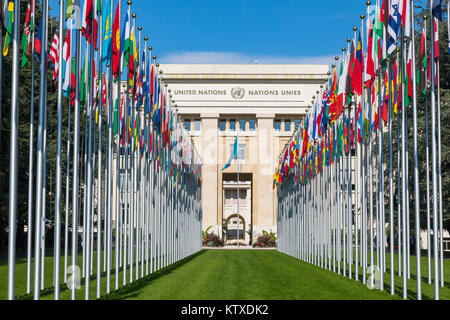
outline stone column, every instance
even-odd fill
[[[202,198],[203,204],[203,228],[205,229],[212,225],[215,233],[220,236],[221,234],[221,207],[219,211],[218,200],[222,198],[218,193],[220,190],[218,182],[218,122],[219,114],[202,114],[202,145],[203,173]]]
[[[258,161],[254,179],[254,192],[256,201],[254,201],[254,208],[253,223],[256,231],[260,233],[262,229],[266,229],[275,225],[276,221],[276,214],[274,210],[274,192],[272,187],[274,166],[273,157],[273,123],[275,116],[274,114],[257,114],[258,128]]]

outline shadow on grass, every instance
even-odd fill
[[[206,252],[206,250],[202,250],[198,252],[165,268],[160,270],[123,287],[118,290],[111,293],[100,298],[100,300],[121,300],[129,298],[133,298],[137,296],[139,291],[150,284],[154,281],[164,276],[169,274],[180,267],[201,255]]]
[[[341,272],[339,275],[339,269],[337,265],[335,267],[336,272],[327,269],[322,267],[311,264],[313,266],[322,270],[328,271],[336,274],[347,279],[356,281],[355,276],[355,266],[353,263],[352,274],[352,278],[349,278],[348,267],[346,270],[346,274],[344,277],[344,268],[341,264]],[[385,271],[383,280],[384,286],[383,291],[386,291],[389,295],[391,291],[390,278],[390,274],[391,270],[388,266]],[[402,284],[396,285],[394,280],[394,293],[401,298],[403,297],[403,288]],[[417,299],[417,292],[407,288],[407,299],[411,299],[413,300]],[[362,267],[358,267],[358,280],[362,285],[363,273]],[[427,296],[422,290],[422,300],[434,300],[434,296]],[[417,282],[417,277],[415,274],[411,274],[409,279],[406,280],[409,281],[413,280]],[[394,273],[394,279],[398,281],[403,279],[398,275],[396,270]],[[422,276],[422,284],[428,284],[428,279],[426,276]],[[445,288],[450,288],[450,283],[445,280],[444,285]],[[368,275],[366,272],[366,278]]]
[[[119,288],[119,290],[114,291],[109,294],[103,296],[98,300],[117,300],[122,299],[127,297],[126,294],[134,292],[146,286],[153,281],[161,277],[170,273],[176,269],[197,257],[205,252],[205,250],[202,250],[163,269],[157,271],[149,275],[123,287]],[[45,297],[54,296],[54,287],[50,287],[40,291],[40,297]],[[33,293],[16,297],[17,300],[33,300]],[[60,290],[60,294],[70,290],[64,283],[61,283]],[[98,276],[94,274],[90,276],[90,282],[96,281]],[[101,279],[106,278],[108,272],[101,272]],[[115,268],[112,268],[110,273],[115,275]],[[82,280],[82,287],[84,287],[85,280]],[[84,294],[81,295],[84,297]]]

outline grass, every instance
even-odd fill
[[[346,299],[365,300],[396,299],[400,298],[377,290],[370,290],[362,284],[328,271],[313,266],[276,251],[242,250],[206,250],[188,262],[162,276],[148,279],[125,288],[106,297],[108,299],[166,300],[257,300]]]
[[[301,261],[276,251],[262,250],[204,250],[169,267],[123,287],[123,273],[119,273],[120,290],[114,292],[115,270],[111,274],[111,294],[106,295],[106,274],[102,273],[102,299],[173,300],[326,300],[332,299],[343,300],[378,300],[401,299],[402,291],[402,280],[396,271],[395,287],[396,295],[392,297],[389,293],[390,274],[388,269],[384,279],[385,291],[370,290],[360,281],[355,280]],[[26,259],[19,258],[16,265],[16,299],[32,299],[31,295],[26,295]],[[41,299],[53,299],[52,276],[53,257],[46,257],[45,289],[41,293]],[[434,299],[434,286],[427,284],[427,259],[422,257],[423,299]],[[6,299],[7,283],[7,260],[0,260],[0,300]],[[408,282],[408,299],[416,299],[415,257],[411,258],[411,278]],[[441,299],[450,299],[450,283],[446,282],[445,287],[440,289]],[[90,280],[90,299],[96,299],[96,275]],[[64,284],[61,284],[61,299],[70,299],[70,292]],[[450,261],[445,259],[445,279],[450,279]],[[82,287],[77,292],[77,299],[84,299],[85,283],[82,279]],[[94,253],[94,272],[96,258]],[[361,267],[358,272],[362,275]],[[394,265],[397,267],[397,258]],[[389,254],[387,263],[389,267]],[[78,262],[82,260],[80,255]]]

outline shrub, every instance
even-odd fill
[[[257,238],[257,241],[254,246],[257,247],[275,247],[276,245],[276,241],[273,237],[268,234],[263,234]]]
[[[203,246],[207,246],[222,247],[224,246],[224,241],[218,236],[213,233],[209,233],[211,234],[207,234],[204,238],[203,236]]]

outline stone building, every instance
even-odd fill
[[[235,243],[238,237],[242,245],[252,243],[263,230],[276,232],[276,194],[273,188],[273,176],[280,152],[292,136],[296,127],[311,103],[312,97],[327,78],[328,65],[183,65],[171,64],[160,67],[180,113],[204,162],[202,194],[203,208],[203,229],[210,227],[213,232],[219,235],[223,232],[228,243]],[[231,167],[221,171],[230,156],[237,136],[239,145],[238,160],[234,160]]]

